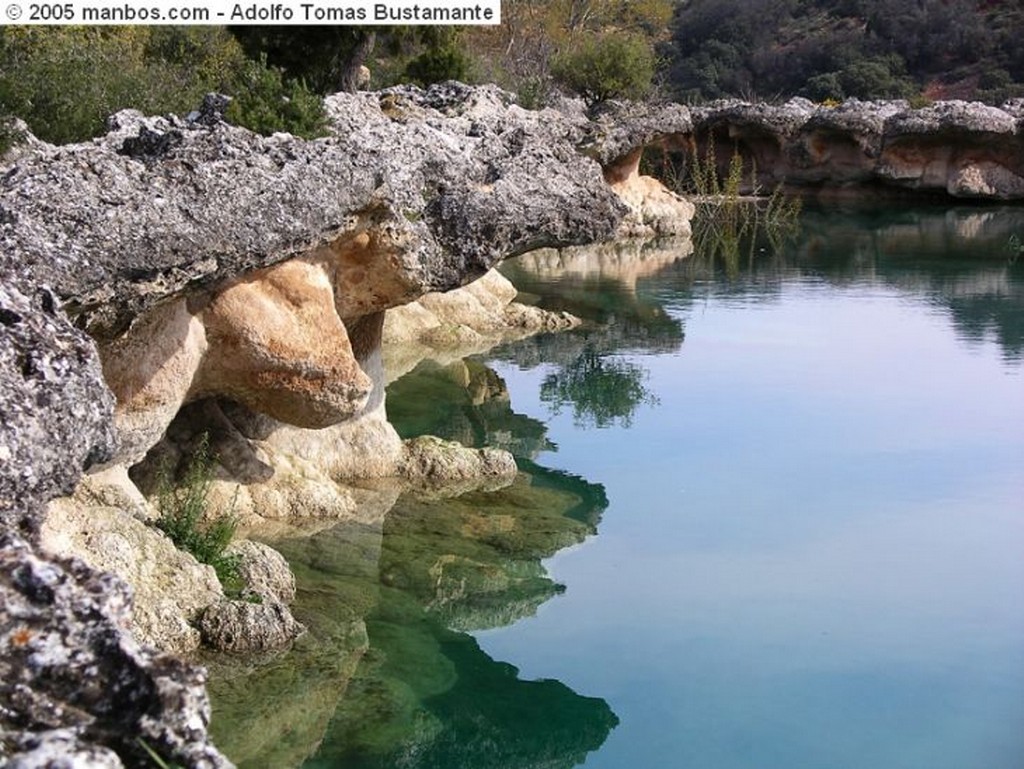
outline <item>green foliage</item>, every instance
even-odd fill
[[[180,769],[180,764],[169,764],[144,740],[140,737],[137,742],[158,769]]]
[[[222,29],[195,27],[188,28],[140,27],[8,27],[0,29],[0,103],[4,112],[22,117],[39,138],[58,144],[86,139],[102,132],[107,116],[129,106],[149,113],[186,112],[197,106],[206,92],[223,89],[234,80],[245,59],[237,43]]]
[[[777,252],[784,241],[796,233],[802,204],[800,198],[784,195],[781,185],[765,196],[759,186],[753,164],[748,169],[738,149],[731,153],[725,173],[721,172],[713,137],[709,136],[702,156],[694,143],[685,159],[664,154],[659,164],[644,160],[645,172],[658,177],[672,189],[689,197],[696,209],[692,224],[695,252],[711,258],[720,258],[730,274],[738,272],[741,254],[752,257],[756,247]]]
[[[541,386],[540,401],[550,404],[554,413],[558,414],[565,405],[572,404],[574,421],[579,425],[591,424],[601,429],[617,423],[628,427],[639,404],[658,402],[645,385],[646,371],[631,362],[600,354],[589,344],[574,361],[546,377]]]
[[[741,95],[759,98],[796,94],[819,100],[846,98],[905,98],[922,93],[939,98],[980,98],[993,103],[1024,94],[1024,46],[1020,46],[1020,30],[1024,28],[1024,6],[1015,0],[922,0],[913,3],[906,0],[690,0],[677,6],[670,47],[670,80],[678,96],[707,99]]]
[[[376,44],[379,29],[364,26],[328,25],[310,26],[287,25],[283,26],[255,26],[233,27],[229,29],[252,60],[260,61],[263,56],[271,67],[281,70],[284,78],[305,83],[310,91],[321,95],[345,90],[345,80],[353,67],[358,67]]]
[[[405,73],[407,79],[423,87],[450,80],[467,81],[471,66],[471,60],[459,45],[458,38],[453,35],[438,45],[429,47],[406,64]]]
[[[180,483],[174,483],[169,467],[162,470],[157,493],[157,504],[160,514],[156,524],[178,548],[192,554],[199,562],[212,565],[226,592],[240,590],[239,556],[224,553],[237,528],[237,520],[230,512],[212,516],[208,514],[208,499],[212,484],[214,459],[209,454],[207,435],[203,434],[186,468]]]
[[[584,98],[589,106],[615,98],[639,99],[646,95],[651,88],[656,62],[651,44],[641,36],[616,33],[584,34],[555,57],[552,63],[552,75],[558,83]]]
[[[277,132],[286,132],[305,138],[313,138],[324,134],[326,123],[322,99],[311,92],[301,81],[284,80],[282,70],[267,65],[265,56],[258,61],[251,61],[247,63],[238,88],[225,116],[228,121],[265,135]]]
[[[15,124],[13,116],[7,115],[0,115],[0,155],[6,153],[10,148],[18,143],[23,138],[23,134]]]

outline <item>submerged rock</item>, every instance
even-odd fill
[[[224,600],[206,608],[198,624],[205,643],[213,649],[232,652],[261,652],[283,648],[289,644],[304,631],[304,627],[296,621],[284,604],[274,600],[257,603],[247,600]]]

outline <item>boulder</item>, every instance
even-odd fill
[[[110,753],[114,752],[124,765],[144,765],[152,760],[144,745],[167,761],[191,767],[227,767],[232,765],[208,742],[206,729],[211,715],[202,670],[141,646],[125,631],[131,620],[131,591],[123,581],[109,573],[98,573],[81,562],[38,557],[26,542],[6,534],[0,554],[0,699],[4,704],[0,721],[0,755],[6,765],[32,766],[65,746],[75,755],[95,758],[100,766],[119,766]]]
[[[243,600],[225,600],[207,607],[199,621],[199,627],[205,644],[216,650],[230,652],[263,652],[285,648],[304,631],[304,627],[296,621],[284,604],[270,599],[259,603]]]

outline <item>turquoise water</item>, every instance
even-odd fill
[[[579,255],[559,272],[525,260],[506,268],[526,297],[545,306],[567,307],[590,321],[577,331],[515,343],[454,367],[426,363],[389,389],[389,414],[405,435],[431,431],[473,445],[501,445],[515,451],[524,473],[512,488],[451,499],[400,497],[378,531],[342,527],[281,546],[300,574],[300,605],[312,633],[280,667],[325,668],[328,683],[295,685],[294,698],[328,690],[314,737],[300,751],[309,767],[696,767],[714,769],[1018,769],[1024,760],[1024,265],[1006,246],[1011,233],[1024,233],[1024,213],[1009,208],[804,214],[801,233],[780,245],[746,242],[739,253]],[[361,628],[343,641],[327,619],[340,614]],[[350,667],[322,664],[341,648]],[[255,757],[242,765],[275,765]]]

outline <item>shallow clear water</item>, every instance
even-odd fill
[[[1011,232],[1024,233],[1024,212],[1007,209],[805,214],[801,233],[778,248],[758,241],[738,254],[649,252],[641,259],[585,257],[559,271],[525,261],[507,268],[520,289],[545,306],[565,306],[593,322],[575,332],[519,342],[462,365],[424,364],[389,390],[389,413],[404,434],[426,432],[515,451],[525,472],[511,489],[449,499],[401,497],[378,529],[350,525],[282,545],[304,586],[299,608],[313,631],[294,653],[270,665],[291,682],[274,688],[280,697],[318,703],[319,721],[293,755],[312,767],[664,767],[719,769],[1013,769],[1024,764],[1024,256],[1015,260],[1006,245]],[[214,685],[215,705],[241,713],[213,723],[229,743],[243,731],[256,685]],[[242,764],[279,766],[257,749]]]

